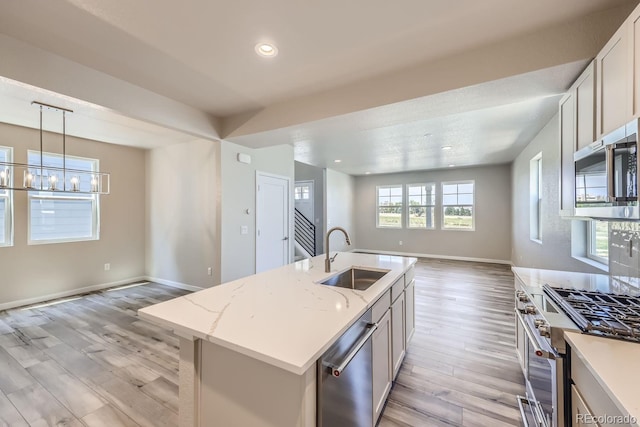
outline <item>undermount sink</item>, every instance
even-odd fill
[[[368,269],[353,267],[343,272],[339,273],[319,282],[319,284],[359,290],[366,290],[391,270],[383,269]]]

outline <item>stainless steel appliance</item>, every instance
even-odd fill
[[[638,166],[637,146],[638,118],[610,133],[601,139],[574,153],[575,169],[575,215],[597,218],[640,219],[640,209],[638,205],[638,180],[637,176]]]
[[[372,322],[372,310],[370,309],[357,320],[325,353],[317,362],[317,426],[322,427],[369,427],[373,426],[372,347],[371,339],[378,325]]]
[[[577,330],[576,326],[544,293],[541,288],[527,288],[523,286],[516,286],[516,340],[518,352],[526,383],[526,396],[518,396],[518,402],[525,427],[533,426],[542,427],[556,427],[565,426],[567,402],[565,400],[566,344],[563,335],[564,329]]]
[[[557,288],[552,288],[545,284],[543,289],[580,328],[585,333],[610,338],[620,339],[640,343],[640,296],[620,295],[593,291]]]
[[[608,280],[595,280],[574,289],[552,287],[547,284],[540,286],[525,286],[516,280],[516,344],[526,383],[526,396],[518,396],[524,426],[553,427],[570,426],[570,393],[564,393],[568,388],[568,374],[567,347],[563,336],[566,330],[578,331],[604,337],[622,339],[640,343],[640,288],[633,287],[609,276]]]

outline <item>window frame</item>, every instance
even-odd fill
[[[530,161],[530,175],[529,198],[530,209],[529,222],[529,236],[531,241],[541,244],[543,235],[542,218],[542,206],[543,202],[542,197],[542,169],[543,165],[542,152],[538,152]]]
[[[589,219],[586,231],[586,240],[587,238],[586,247],[586,254],[587,258],[604,265],[608,265],[609,261],[608,254],[606,258],[597,255],[597,233],[595,229],[598,223],[603,223],[607,224],[607,231],[608,227],[607,221],[601,221],[593,219]],[[607,236],[607,248],[608,246],[608,234]]]
[[[457,180],[455,181],[445,181],[441,182],[441,213],[442,211],[441,228],[444,231],[475,231],[476,221],[475,222],[476,212],[476,189],[475,180]],[[472,200],[472,205],[466,204],[445,204],[444,200],[445,196],[444,187],[446,185],[458,185],[462,184],[473,184]],[[471,207],[472,211],[471,220],[471,228],[465,228],[445,227],[445,209],[448,207]],[[459,190],[456,195],[456,196],[460,196]],[[466,192],[461,194],[467,194]]]
[[[66,243],[93,241],[100,240],[100,194],[83,194],[74,195],[74,193],[68,192],[55,193],[44,191],[29,191],[27,201],[27,245],[40,245]],[[91,236],[82,238],[75,237],[38,240],[32,240],[31,207],[31,200],[79,200],[86,201],[91,200],[92,204],[91,214],[92,228]],[[99,159],[77,156],[72,156],[66,155],[67,159],[71,158],[90,162],[92,165],[92,172],[99,172]],[[48,157],[63,158],[61,154],[55,153],[43,152],[43,158]],[[39,154],[41,152],[34,150],[28,150],[27,159],[31,153]]]
[[[404,227],[405,194],[403,184],[390,184],[388,185],[382,185],[376,186],[376,228],[383,229],[403,229]],[[380,205],[380,189],[384,188],[399,188],[401,192],[400,197],[400,222],[398,226],[380,225],[380,207],[387,207],[390,205]]]
[[[435,182],[427,182],[423,183],[411,183],[405,185],[405,201],[406,210],[405,217],[406,225],[407,229],[416,230],[435,230],[437,222],[437,211],[436,207],[437,201],[437,191]],[[410,205],[410,187],[417,187],[419,186],[425,187],[431,186],[434,194],[432,195],[433,204],[415,205]],[[410,216],[410,211],[412,207],[424,208],[426,209],[431,208],[433,212],[432,226],[427,226],[425,220],[425,227],[413,226],[411,225]]]
[[[0,189],[0,192],[6,192],[6,194],[0,194],[0,198],[5,199],[6,200],[5,211],[5,223],[0,225],[4,227],[5,241],[0,241],[0,247],[10,247],[14,246],[14,205],[13,201],[14,195],[14,190],[4,189]],[[0,151],[6,151],[6,162],[9,163],[13,162],[13,147],[0,146]],[[9,177],[9,185],[13,185],[14,178],[12,172]]]

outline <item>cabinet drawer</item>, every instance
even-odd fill
[[[405,285],[404,284],[404,276],[400,278],[392,285],[391,290],[391,301],[393,302],[403,293]]]
[[[585,426],[590,425],[590,426],[599,427],[599,424],[595,423],[593,415],[584,401],[577,388],[573,384],[571,387],[571,425],[575,427],[581,426]]]
[[[584,360],[576,353],[572,351],[571,358],[571,377],[580,395],[582,402],[594,417],[600,417],[604,416],[611,417],[620,417],[624,416],[606,392],[586,366]],[[629,424],[619,424],[622,425],[631,425]]]
[[[406,271],[404,282],[406,287],[414,280],[415,276],[415,268],[416,267],[412,266]]]
[[[388,310],[391,305],[391,299],[390,297],[391,291],[387,290],[379,300],[373,305],[372,310],[372,318],[373,322],[379,322],[380,320]]]

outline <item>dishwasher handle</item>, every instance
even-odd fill
[[[368,331],[363,337],[353,348],[339,365],[332,364],[327,366],[331,369],[332,376],[338,378],[346,368],[351,361],[371,337],[378,328],[378,323],[371,323],[367,325]]]

